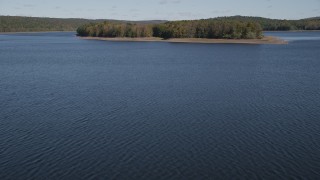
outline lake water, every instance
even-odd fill
[[[149,42],[111,42],[79,39],[72,33],[40,33],[0,35],[0,179],[191,179],[320,179],[320,32],[284,32],[267,34],[281,37],[289,41],[289,45],[196,44]]]

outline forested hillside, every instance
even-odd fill
[[[271,19],[259,17],[239,16],[234,16],[230,17],[223,17],[215,18],[213,19],[228,20],[234,20],[244,22],[255,22],[260,24],[264,31],[278,31],[299,30],[320,30],[320,17],[316,17],[298,20],[285,20]]]
[[[44,31],[74,31],[79,27],[85,25],[86,27],[93,26],[92,22],[96,26],[101,26],[103,21],[107,21],[114,24],[110,25],[119,24],[116,26],[128,26],[127,29],[133,28],[133,29],[137,28],[138,30],[137,34],[139,34],[139,28],[143,28],[146,34],[150,35],[151,29],[157,31],[165,29],[168,31],[162,32],[161,36],[188,37],[192,36],[196,37],[217,36],[215,35],[209,35],[208,32],[204,32],[200,33],[200,29],[196,30],[195,25],[200,24],[203,31],[209,30],[209,27],[204,27],[217,22],[224,27],[227,32],[231,27],[231,31],[238,27],[235,26],[244,26],[249,23],[254,24],[260,24],[263,31],[276,31],[299,30],[320,30],[320,17],[315,17],[298,20],[281,20],[258,17],[239,16],[223,17],[194,21],[172,21],[170,22],[161,20],[149,21],[129,21],[111,20],[101,19],[95,20],[71,18],[73,19],[49,18],[30,17],[12,16],[0,16],[0,32],[21,32]],[[216,24],[217,27],[213,31],[224,29],[223,28]],[[142,36],[134,33],[130,35],[129,31],[127,36]],[[157,26],[158,30],[154,29],[155,26],[163,23],[164,25]],[[239,37],[239,34],[233,34],[233,37]],[[226,36],[230,38],[230,33],[229,31]],[[202,33],[207,33],[206,35]],[[232,23],[236,24],[231,25]]]
[[[82,19],[73,18],[69,19],[55,18],[46,18],[32,17],[10,16],[0,16],[0,32],[23,32],[46,31],[76,31],[76,29],[80,26],[84,24],[91,23],[96,23],[106,21],[101,19],[96,20]],[[133,23],[149,24],[152,23],[152,24],[156,24],[164,22],[165,21],[138,21]],[[116,22],[131,22],[129,21],[109,20],[107,21]]]
[[[30,17],[8,16],[0,16],[0,32],[22,32],[43,31],[73,31],[78,27],[82,25],[87,23],[92,22],[92,21],[84,19],[70,19],[48,18],[42,18]]]

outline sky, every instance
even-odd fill
[[[320,0],[111,0],[27,0],[0,0],[0,15],[22,16],[41,17],[72,18],[101,19],[137,20],[182,20],[211,18],[221,16],[231,16],[236,15],[253,16],[257,16],[278,19],[297,19],[320,16]]]

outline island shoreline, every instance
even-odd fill
[[[165,39],[154,37],[135,38],[117,37],[112,38],[104,37],[85,37],[77,36],[81,39],[88,40],[99,40],[106,41],[127,42],[158,42],[179,43],[192,43],[213,44],[288,44],[288,42],[279,38],[271,36],[267,36],[261,39],[217,39],[197,38],[175,38]]]
[[[138,38],[116,37],[112,38],[106,37],[87,37],[77,36],[78,38],[86,40],[100,40],[105,41],[126,42],[157,42],[178,43],[192,43],[213,44],[288,44],[288,41],[272,36],[265,36],[264,38],[260,39],[219,39],[197,38],[176,38],[164,39],[156,37],[144,37]],[[77,33],[74,31],[41,31],[37,32],[0,32],[0,34],[11,34],[30,33],[35,33],[66,32],[73,32]],[[268,31],[263,31],[266,32]]]
[[[37,33],[54,33],[65,32],[69,33],[74,32],[76,36],[76,31],[22,31],[20,32],[0,32],[0,34],[5,34],[3,35],[8,34],[23,34],[21,33],[25,34],[29,34],[28,33],[32,34]]]

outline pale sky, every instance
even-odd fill
[[[11,15],[22,16],[45,17],[70,18],[105,19],[136,20],[171,20],[194,19],[209,18],[221,16],[231,16],[235,15],[254,16],[281,19],[298,19],[310,17],[320,16],[320,0],[111,0],[25,0],[0,0],[0,15]]]

